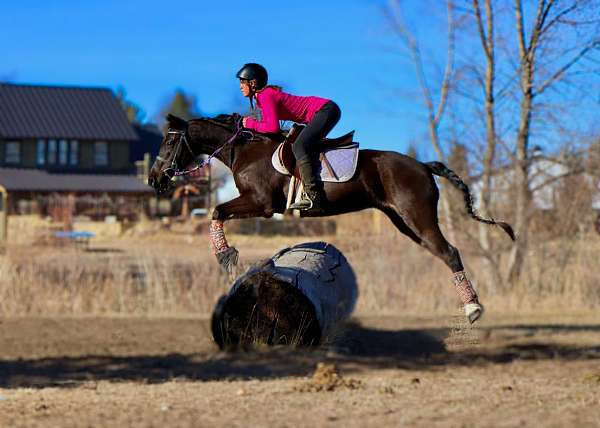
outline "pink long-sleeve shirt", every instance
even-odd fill
[[[246,127],[264,133],[274,133],[280,131],[279,120],[290,120],[297,123],[308,123],[319,109],[330,100],[314,96],[297,96],[289,94],[271,87],[267,87],[256,94],[257,106],[261,109],[262,115],[262,120],[260,121],[250,117],[246,118]]]

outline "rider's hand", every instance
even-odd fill
[[[242,120],[242,125],[245,129],[246,125],[246,124],[248,117],[243,117]]]

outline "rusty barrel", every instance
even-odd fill
[[[336,325],[350,316],[354,308],[358,295],[358,288],[354,271],[345,257],[335,246],[324,242],[310,242],[283,249],[270,258],[255,265],[249,269],[234,282],[229,292],[219,299],[212,316],[212,334],[221,349],[259,344],[311,346],[319,344],[332,330]]]

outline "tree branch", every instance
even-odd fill
[[[585,47],[573,58],[565,64],[541,85],[537,91],[534,91],[534,96],[540,95],[542,93],[549,87],[554,83],[571,67],[577,63],[581,59],[590,51],[595,48],[600,47],[600,39],[598,39],[593,41]]]
[[[487,37],[484,27],[483,29],[483,24],[481,12],[478,0],[473,0],[473,8],[475,12],[476,22],[477,22],[478,34],[480,38],[486,57],[489,59],[491,56],[490,50],[489,50],[487,41]]]
[[[531,189],[531,193],[533,193],[544,188],[545,187],[570,176],[578,175],[584,172],[584,168],[580,167],[569,171],[563,174],[549,178],[537,186]]]
[[[394,12],[393,23],[394,27],[408,48],[413,59],[413,63],[415,70],[428,112],[428,118],[430,121],[434,120],[434,110],[432,97],[425,77],[420,49],[417,41],[413,36],[406,28],[402,21],[399,0],[391,1]]]
[[[434,122],[436,126],[439,124],[447,103],[448,94],[450,86],[450,80],[453,72],[454,64],[455,35],[454,37],[455,27],[453,13],[453,4],[451,0],[447,0],[447,7],[448,31],[448,48],[447,59],[441,90],[440,99],[437,111],[434,117]]]
[[[515,16],[517,32],[517,36],[520,55],[522,64],[525,59],[527,55],[528,50],[525,44],[524,21],[523,15],[522,4],[521,0],[515,0]]]
[[[554,2],[554,0],[549,0],[547,7],[546,4],[546,0],[538,0],[538,6],[536,12],[535,22],[531,33],[529,45],[528,49],[528,53],[530,56],[530,61],[533,62],[533,56],[537,47],[537,43],[540,35],[543,23],[546,17]]]
[[[540,36],[544,34],[552,28],[556,23],[560,22],[561,18],[574,10],[576,10],[578,6],[578,2],[575,2],[574,4],[558,13],[551,21],[549,21],[547,25],[541,29],[540,34]]]

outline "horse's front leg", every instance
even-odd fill
[[[224,231],[224,222],[230,219],[256,217],[265,215],[265,209],[251,197],[247,196],[240,196],[225,203],[216,206],[212,215],[212,220],[209,229],[209,233],[212,246],[214,252],[220,265],[230,274],[234,266],[237,265],[239,251],[234,247],[229,246]]]

